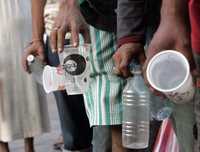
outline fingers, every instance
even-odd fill
[[[129,69],[129,65],[130,61],[129,62],[128,57],[124,57],[121,61],[119,68],[119,69],[121,72],[123,77],[127,78],[128,77],[132,74],[131,73]]]
[[[88,29],[85,29],[81,31],[82,34],[84,39],[84,43],[91,43],[90,34]]]
[[[139,61],[140,65],[144,65],[146,60],[146,56],[143,50],[139,55],[138,59],[139,57]]]
[[[57,50],[57,30],[59,29],[55,29],[51,32],[50,37],[51,48],[53,53],[57,52],[58,48]]]
[[[33,54],[35,52],[32,47],[33,46],[29,46],[25,51],[23,56],[22,57],[22,63],[23,69],[27,72],[29,72],[27,60],[28,55]]]
[[[181,52],[187,59],[190,65],[190,70],[192,71],[196,69],[196,65],[194,59],[191,48],[177,48],[177,50]]]
[[[65,40],[66,30],[64,28],[60,28],[57,33],[57,42],[58,52],[62,52],[64,48],[64,44]]]
[[[71,34],[72,44],[75,48],[76,47],[79,45],[79,28],[78,30],[75,24],[72,24],[71,30]]]
[[[24,54],[22,57],[22,61],[21,59],[23,69],[27,72],[28,72],[28,67],[26,59],[28,57]]]
[[[37,55],[38,53],[38,58],[43,62],[45,62],[44,49],[42,48],[38,48],[38,49],[37,53],[38,51]]]
[[[115,67],[113,71],[114,73],[115,74],[126,78],[130,76],[131,74],[131,73],[129,69],[129,62],[130,62],[128,58],[129,57],[122,57],[118,54],[115,54],[113,57],[113,59],[115,63]]]
[[[121,61],[121,58],[116,52],[113,57],[114,63],[115,65],[113,69],[113,73],[117,75],[121,75],[121,71],[119,69]]]

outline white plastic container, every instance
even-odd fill
[[[62,66],[65,72],[66,84],[66,90],[68,94],[68,95],[83,94],[86,90],[88,88],[90,76],[90,67],[89,54],[91,50],[91,45],[89,44],[83,44],[76,47],[74,47],[70,45],[65,45],[64,50],[63,52],[59,54],[59,57],[60,63]]]
[[[154,56],[150,61],[147,67],[147,71],[146,72],[148,81],[153,88],[165,94],[168,98],[176,103],[180,103],[178,104],[190,102],[193,98],[194,97],[195,89],[193,83],[192,77],[190,73],[190,69],[189,64],[187,60],[184,55],[176,51],[171,50],[168,50],[161,52]]]
[[[46,93],[49,93],[55,91],[61,90],[65,90],[66,82],[64,71],[62,68],[63,67],[52,67],[47,65],[47,66],[44,67],[43,76],[43,86]]]

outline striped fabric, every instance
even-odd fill
[[[153,152],[180,152],[179,149],[179,147],[177,139],[174,131],[173,128],[171,121],[168,119],[166,119],[162,124],[157,138],[156,141],[155,145],[154,150]]]
[[[121,114],[122,116],[121,102],[122,100],[121,95],[124,83],[124,80],[112,74],[112,70],[114,65],[112,57],[116,49],[115,43],[116,39],[115,35],[104,31],[98,30],[93,27],[90,27],[91,40],[92,46],[92,50],[90,55],[91,67],[91,81],[90,86],[84,96],[86,109],[89,119],[91,126],[98,125],[110,125],[121,124],[122,120]]]

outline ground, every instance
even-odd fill
[[[36,152],[60,152],[58,151],[53,150],[52,146],[53,144],[60,134],[60,127],[57,109],[56,103],[52,95],[49,95],[48,97],[48,101],[49,111],[51,122],[51,132],[37,137],[35,139],[35,146]],[[24,152],[24,147],[23,140],[18,140],[20,141],[17,141],[10,143],[11,152]]]

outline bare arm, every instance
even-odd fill
[[[31,54],[35,55],[36,56],[42,61],[44,61],[44,50],[43,35],[45,30],[44,21],[44,16],[43,18],[44,11],[44,7],[46,3],[46,0],[33,0],[31,1],[32,7],[32,41],[29,45],[25,50],[22,59],[22,64],[25,71],[28,71],[27,60],[26,60],[28,55]]]
[[[35,40],[41,40],[43,39],[44,29],[45,25],[44,27],[44,16],[43,18],[45,3],[46,5],[46,0],[33,0],[31,1],[32,5],[32,38],[33,42]]]
[[[161,13],[161,19],[160,24],[151,42],[148,50],[148,54],[147,58],[149,59],[154,55],[159,52],[168,49],[174,49],[184,54],[188,59],[192,66],[194,65],[194,61],[192,56],[192,52],[190,42],[190,30],[189,21],[188,4],[188,0],[163,0],[162,4]]]
[[[147,59],[144,68],[145,72],[149,61],[153,56],[162,51],[167,50],[175,50],[185,55],[185,56],[188,60],[190,62],[191,70],[195,69],[195,67],[190,41],[190,30],[188,12],[188,0],[164,0],[162,1],[161,14],[161,19],[160,24],[157,30],[154,35],[147,52]],[[147,83],[147,79],[145,77],[146,81]]]

